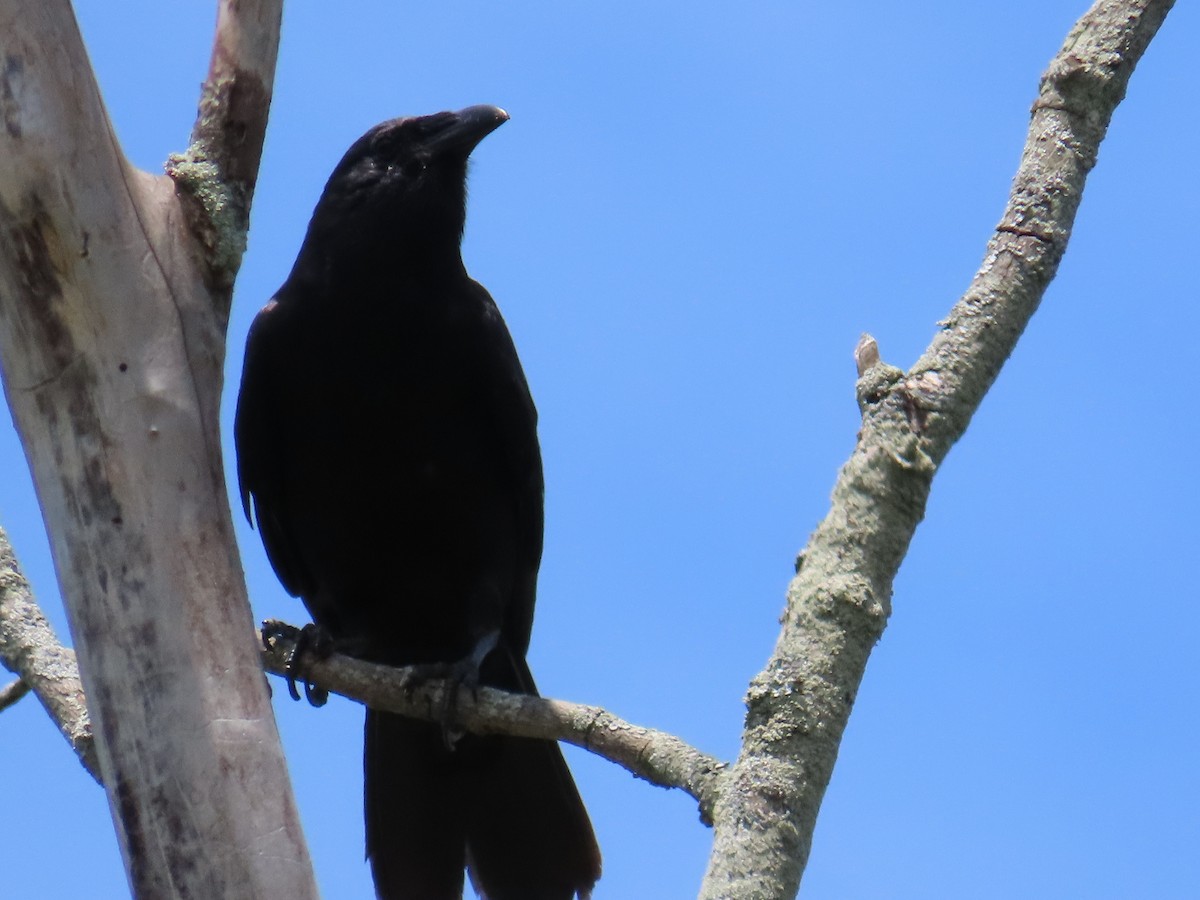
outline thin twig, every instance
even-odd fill
[[[30,692],[30,688],[27,682],[19,677],[2,688],[0,688],[0,711],[4,710],[16,703]]]

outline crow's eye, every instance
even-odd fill
[[[390,176],[398,174],[407,179],[413,179],[419,176],[427,167],[427,161],[422,158],[411,158],[402,162],[388,162],[383,166],[383,170]]]

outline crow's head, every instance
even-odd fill
[[[334,242],[383,240],[401,252],[408,246],[421,253],[434,248],[457,249],[465,220],[467,158],[480,141],[510,117],[499,107],[476,105],[458,111],[389,120],[370,129],[350,147],[329,178],[310,225],[308,241]]]

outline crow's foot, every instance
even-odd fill
[[[281,637],[293,640],[294,644],[285,661],[285,673],[289,694],[294,701],[299,701],[300,695],[296,685],[298,679],[302,681],[306,700],[314,707],[324,706],[328,699],[328,691],[314,685],[303,677],[304,655],[310,655],[318,660],[328,659],[333,653],[333,640],[327,630],[317,624],[309,623],[298,629],[277,620],[268,620],[263,622],[261,634],[265,646],[272,647],[272,638]]]

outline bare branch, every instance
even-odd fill
[[[474,697],[470,691],[461,691],[456,699],[456,724],[473,733],[492,733],[564,741],[594,753],[620,765],[638,777],[661,787],[681,789],[699,801],[702,819],[708,823],[728,765],[705,754],[671,734],[630,724],[601,708],[481,687]],[[413,682],[411,668],[395,668],[337,655],[321,660],[303,659],[305,675],[312,684],[377,709],[427,720],[439,721],[444,707],[444,680]],[[264,632],[270,639],[262,654],[264,667],[275,675],[286,675],[285,663],[295,644],[297,628],[272,620],[264,623]]]
[[[73,651],[61,645],[34,599],[28,582],[21,571],[6,533],[0,527],[0,659],[8,669],[18,675],[21,680],[5,689],[23,688],[0,707],[16,701],[25,691],[32,690],[78,756],[85,769],[99,782],[100,770],[83,691]]]
[[[1123,97],[1131,73],[1171,7],[1171,0],[1101,0],[1076,24],[1042,80],[1024,152],[1005,214],[988,245],[983,265],[926,353],[907,375],[860,353],[859,399],[864,415],[857,448],[836,479],[831,509],[797,562],[797,574],[789,587],[782,631],[767,667],[750,683],[743,749],[716,804],[713,854],[700,896],[706,900],[795,896],[808,857],[815,820],[870,651],[881,635],[889,617],[893,580],[923,513],[936,467],[961,435],[1034,312],[1064,253],[1084,185],[1115,107]]]

